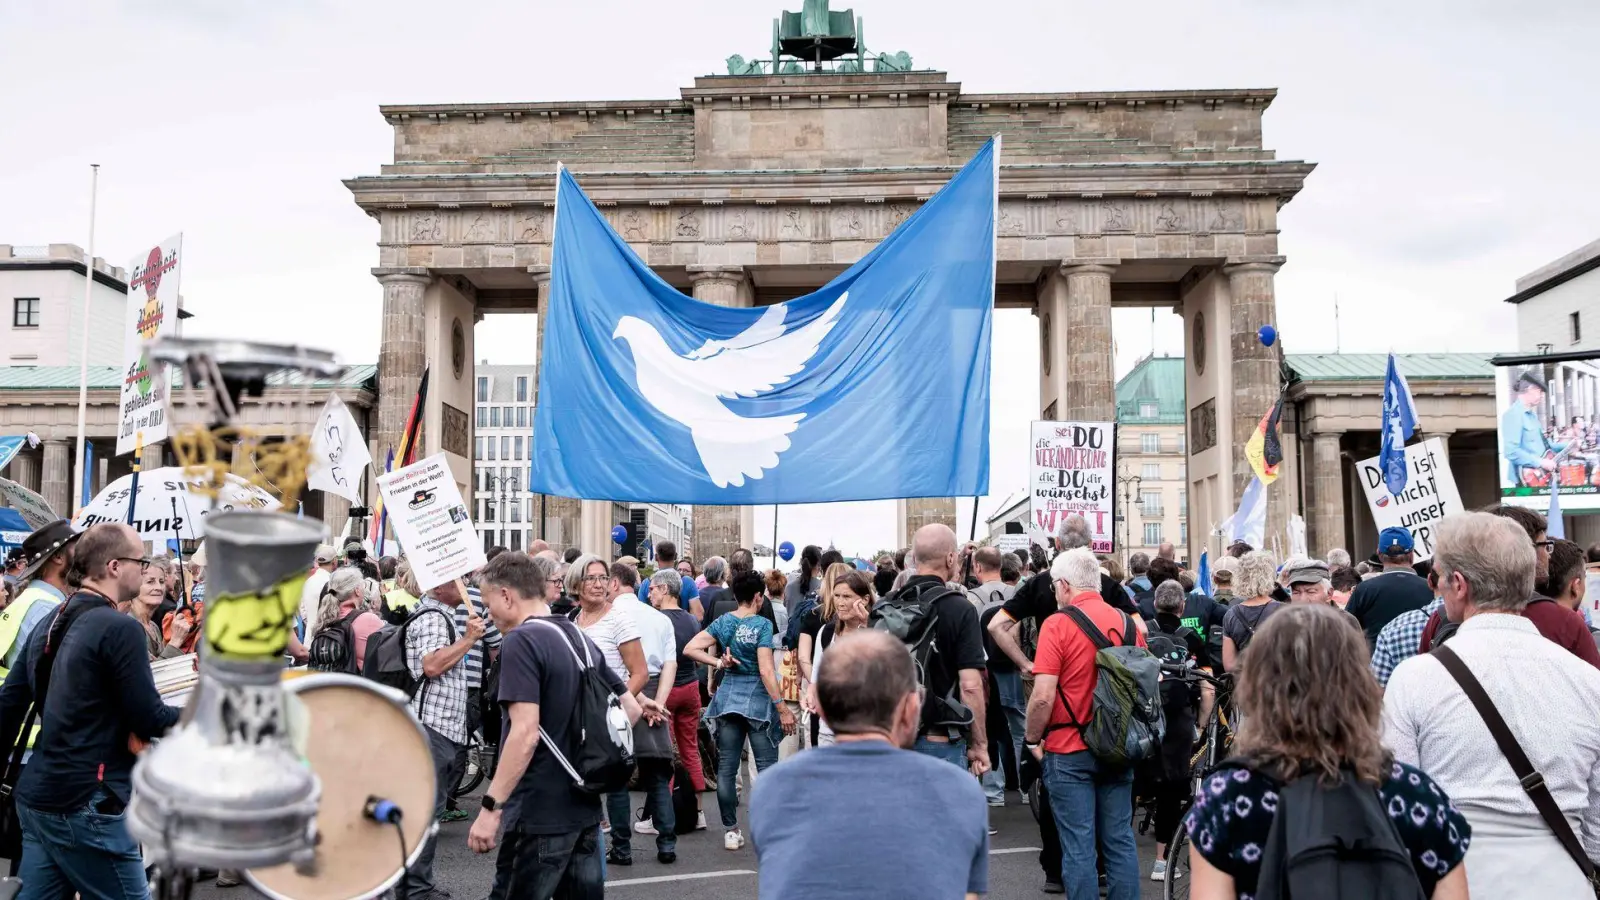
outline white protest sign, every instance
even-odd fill
[[[388,516],[421,588],[426,590],[464,576],[487,564],[484,551],[444,455],[439,454],[378,477],[378,484]]]
[[[37,530],[62,517],[53,512],[48,503],[42,496],[9,479],[0,477],[0,496],[3,496],[9,506],[17,510],[32,529]]]
[[[308,469],[308,483],[311,488],[338,495],[354,503],[360,503],[359,486],[365,467],[371,463],[371,458],[365,441],[348,408],[337,395],[330,395],[311,437],[311,459]]]
[[[178,295],[181,270],[182,233],[169,238],[131,262],[127,306],[124,313],[124,351],[119,406],[119,419],[116,454],[120,456],[134,451],[141,437],[146,446],[167,439],[170,383],[167,379],[157,379],[144,350],[146,344],[159,337],[175,334],[178,320]]]
[[[1376,527],[1380,532],[1385,528],[1397,526],[1409,529],[1414,540],[1416,561],[1429,560],[1433,554],[1434,529],[1441,518],[1466,511],[1462,503],[1443,442],[1435,438],[1404,448],[1409,475],[1405,491],[1398,496],[1388,493],[1378,456],[1356,463],[1357,475],[1366,493]]]
[[[1075,514],[1085,517],[1093,537],[1092,550],[1097,553],[1107,553],[1113,550],[1114,427],[1110,422],[1059,422],[1037,421],[1032,424],[1030,491],[1030,535],[1033,541],[1048,547],[1062,517]]]
[[[1002,552],[1013,552],[1028,549],[1030,542],[1028,535],[1024,534],[1008,534],[1000,535],[994,542],[994,546]]]

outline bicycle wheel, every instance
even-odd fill
[[[1163,890],[1163,900],[1189,900],[1190,888],[1189,840],[1184,826],[1181,821],[1168,845],[1168,862]]]
[[[482,754],[482,746],[479,738],[475,733],[468,736],[467,758],[458,782],[451,791],[452,798],[459,799],[468,795],[482,783],[487,775]]]

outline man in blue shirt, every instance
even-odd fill
[[[1538,408],[1545,396],[1545,384],[1538,374],[1531,370],[1519,374],[1515,387],[1516,398],[1501,418],[1502,455],[1509,467],[1511,483],[1520,486],[1524,485],[1523,470],[1530,468],[1554,472],[1558,465],[1553,458],[1546,458],[1549,452],[1559,453],[1567,448],[1565,444],[1553,444],[1547,439],[1539,417]]]
[[[656,557],[655,561],[657,569],[674,568],[678,561],[678,552],[675,544],[670,541],[661,541],[655,547]],[[696,599],[700,594],[693,578],[683,578],[682,583],[682,590],[679,597],[680,606],[686,610],[691,610],[691,601]],[[649,605],[649,581],[645,580],[639,586],[638,593],[639,601]]]
[[[751,834],[759,861],[759,893],[763,900],[822,900],[882,896],[959,899],[977,897],[988,891],[989,840],[985,797],[978,781],[961,768],[910,750],[921,729],[921,701],[912,661],[903,644],[884,632],[863,629],[834,640],[817,667],[814,698],[838,743],[804,752],[768,770],[755,783],[750,802]],[[840,848],[870,848],[871,853],[840,853]]]

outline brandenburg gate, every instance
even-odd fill
[[[855,60],[751,62],[732,56],[726,74],[698,78],[674,99],[574,102],[469,103],[380,107],[394,131],[394,158],[377,173],[345,181],[357,204],[379,223],[377,277],[384,296],[375,459],[397,443],[425,365],[431,367],[422,452],[446,452],[466,497],[472,489],[473,325],[485,312],[545,312],[556,163],[567,165],[627,243],[666,280],[704,303],[749,307],[781,302],[814,290],[858,260],[946,182],[992,135],[1002,134],[996,304],[1035,312],[1041,342],[1040,417],[1110,421],[1114,417],[1113,308],[1170,306],[1185,320],[1190,558],[1195,558],[1212,525],[1231,514],[1251,474],[1241,448],[1279,392],[1279,348],[1262,346],[1256,332],[1274,321],[1279,209],[1299,191],[1314,164],[1278,159],[1263,143],[1263,115],[1276,96],[1274,89],[972,94],[945,72],[915,69],[905,53],[876,55],[861,49]],[[609,550],[612,507],[607,498],[546,498],[544,531],[553,545]],[[702,558],[754,543],[751,509],[696,507],[694,553]],[[899,518],[906,533],[930,521],[956,522],[954,498],[902,500]],[[1267,527],[1278,535],[1286,518],[1281,492],[1274,492]]]

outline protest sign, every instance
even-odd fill
[[[1378,456],[1356,463],[1357,474],[1366,493],[1377,530],[1395,526],[1407,528],[1414,538],[1416,561],[1430,560],[1434,551],[1434,529],[1442,518],[1465,511],[1449,464],[1447,452],[1442,441],[1436,438],[1405,447],[1409,476],[1405,490],[1399,495],[1389,494]]]
[[[175,334],[177,325],[182,233],[167,239],[131,263],[127,307],[124,313],[124,351],[119,404],[119,421],[116,453],[120,456],[134,451],[141,439],[146,446],[165,440],[168,435],[169,381],[156,378],[143,348],[155,338]]]
[[[378,484],[390,521],[411,565],[420,587],[427,590],[470,573],[486,564],[485,554],[444,455],[440,453],[379,477]]]
[[[1032,426],[1030,490],[1030,538],[1048,547],[1062,517],[1073,514],[1083,515],[1093,536],[1092,548],[1095,553],[1107,553],[1113,550],[1114,426],[1107,422],[1040,422]]]
[[[43,497],[12,480],[0,477],[0,497],[4,498],[7,504],[18,512],[28,524],[31,530],[37,530],[60,518],[50,507]]]
[[[994,541],[994,546],[1004,553],[1009,552],[1013,553],[1019,550],[1027,550],[1030,543],[1029,535],[1024,534],[1012,534],[1008,533],[1001,536]]]

